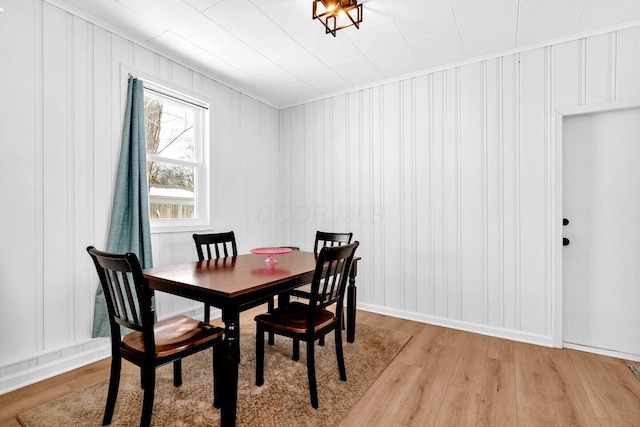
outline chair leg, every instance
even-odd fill
[[[255,347],[256,361],[256,386],[262,386],[264,383],[264,329],[258,325],[256,332],[256,343]]]
[[[267,311],[270,313],[273,312],[274,308],[275,308],[274,303],[274,297],[270,297],[268,301],[268,307]],[[268,332],[268,344],[270,345],[274,345],[275,339],[275,334],[272,332]]]
[[[121,358],[118,356],[112,356],[111,368],[108,395],[102,425],[105,426],[111,423],[116,401],[119,388],[120,375],[121,369]]]
[[[340,375],[340,379],[343,381],[347,380],[346,376],[346,372],[343,354],[342,329],[336,324],[335,333],[335,343],[336,353],[339,371]]]
[[[182,368],[181,359],[180,359],[173,361],[173,376],[174,374],[173,384],[176,388],[182,385]]]
[[[310,395],[311,404],[313,408],[317,409],[319,406],[318,402],[317,387],[315,368],[315,353],[314,349],[315,345],[313,340],[306,341],[307,347],[307,363],[308,379]]]
[[[294,338],[293,340],[292,359],[292,360],[297,361],[299,360],[299,340],[298,338]]]
[[[141,427],[146,427],[150,425],[151,421],[154,400],[155,384],[155,367],[151,367],[149,370],[148,368],[145,377],[144,394],[142,412],[140,424]]]

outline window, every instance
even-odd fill
[[[207,104],[189,97],[151,84],[145,81],[145,98],[144,103],[147,158],[147,175],[149,187],[149,211],[152,228],[181,228],[185,226],[196,226],[208,223],[207,161],[206,160],[208,112]]]

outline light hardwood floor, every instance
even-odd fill
[[[412,334],[412,338],[341,423],[342,426],[571,426],[640,426],[640,382],[628,368],[625,361],[566,349],[554,349],[500,339],[359,311],[357,321],[392,329],[402,330]],[[108,359],[0,396],[0,427],[20,426],[15,418],[20,412],[78,389],[82,389],[108,378]],[[254,314],[264,311],[263,306],[242,314],[241,322],[252,322]]]

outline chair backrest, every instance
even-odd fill
[[[314,253],[317,255],[322,248],[327,246],[332,247],[337,246],[341,246],[346,244],[350,244],[354,233],[337,233],[329,232],[317,231],[315,240],[314,249]]]
[[[203,248],[206,248],[207,259],[214,259],[225,258],[231,256],[237,256],[237,249],[234,231],[229,232],[205,234],[193,234],[193,237],[198,255],[199,261],[205,261],[205,253]]]
[[[344,296],[349,274],[354,255],[359,243],[357,241],[353,243],[339,246],[326,246],[321,249],[318,256],[311,286],[309,307],[325,308],[337,302],[336,316],[339,320],[342,315],[342,311]],[[316,310],[310,309],[309,325],[313,323],[313,314]]]
[[[124,326],[130,329],[143,332],[146,346],[148,343],[153,348],[154,342],[153,331],[154,317],[152,304],[153,292],[148,286],[147,281],[144,277],[138,258],[134,253],[117,254],[100,251],[90,245],[87,250],[95,265],[105,297],[110,323],[112,339],[121,337],[119,325]]]

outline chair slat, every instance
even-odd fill
[[[116,299],[117,306],[119,307],[119,314],[116,315],[122,320],[130,323],[128,314],[127,305],[123,294],[122,289],[117,271],[111,271],[107,270],[107,274],[111,275],[111,286],[114,291],[114,295]]]
[[[140,318],[136,309],[136,303],[131,289],[134,284],[130,282],[127,273],[122,273],[122,279],[123,285],[125,289],[128,301],[127,307],[130,311],[132,324],[133,323],[137,325],[142,326],[142,319]],[[134,290],[137,297],[137,291],[135,288]]]

